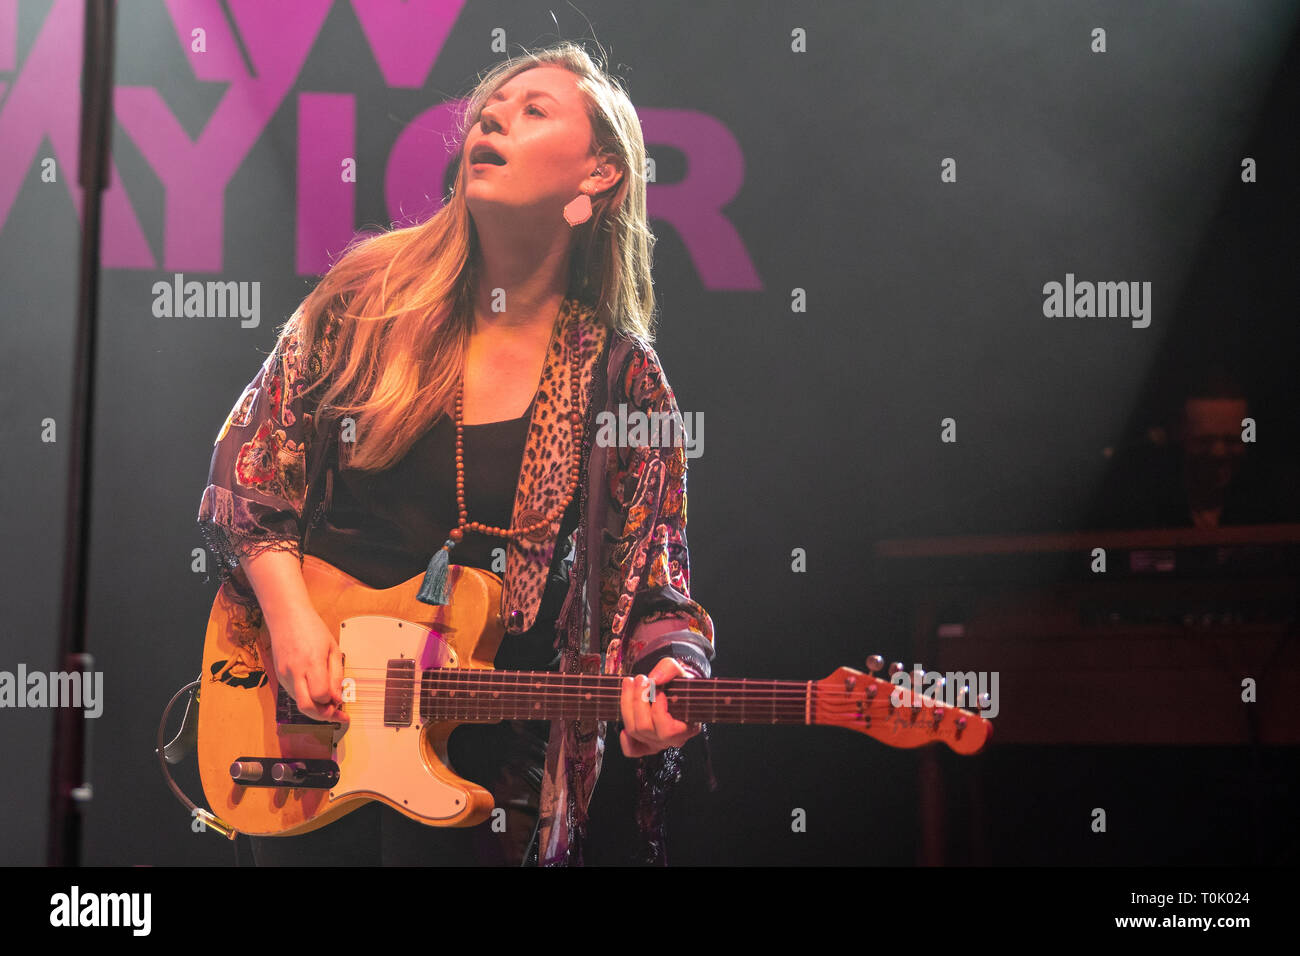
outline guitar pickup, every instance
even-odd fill
[[[400,658],[389,660],[387,664],[384,697],[384,725],[398,727],[411,726],[416,678],[416,663],[414,659]]]

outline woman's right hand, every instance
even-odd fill
[[[242,556],[240,564],[255,591],[270,637],[274,671],[280,684],[290,695],[304,714],[316,720],[347,721],[347,716],[342,710],[342,655],[337,642],[313,606],[296,553],[288,550],[264,549],[255,554]]]
[[[292,697],[303,714],[317,720],[346,722],[348,718],[342,707],[343,662],[339,645],[315,609],[308,605],[296,609],[273,622],[268,622],[274,668],[279,683]]]

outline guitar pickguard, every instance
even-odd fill
[[[452,818],[465,811],[465,795],[452,775],[442,772],[447,760],[445,742],[454,724],[426,727],[417,706],[395,708],[384,703],[396,695],[392,683],[406,681],[412,702],[418,698],[420,673],[425,670],[458,666],[458,653],[439,631],[391,617],[361,616],[342,621],[339,643],[345,657],[344,677],[354,679],[356,702],[345,707],[350,721],[334,747],[341,774],[332,794],[336,799],[354,795],[382,794],[414,815],[433,821]]]

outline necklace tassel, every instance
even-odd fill
[[[431,558],[420,589],[417,595],[419,601],[432,605],[448,605],[447,588],[449,573],[449,550],[456,543],[449,538],[444,544]]]

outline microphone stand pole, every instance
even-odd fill
[[[60,622],[59,669],[68,674],[80,672],[83,683],[94,667],[86,648],[88,533],[91,522],[91,466],[93,458],[95,371],[102,195],[107,186],[112,108],[115,0],[86,0],[83,47],[82,92],[78,182],[83,191],[78,304],[67,482],[65,543]],[[87,768],[87,729],[84,708],[56,707],[52,756],[47,862],[54,867],[80,865],[82,810],[92,795]]]

